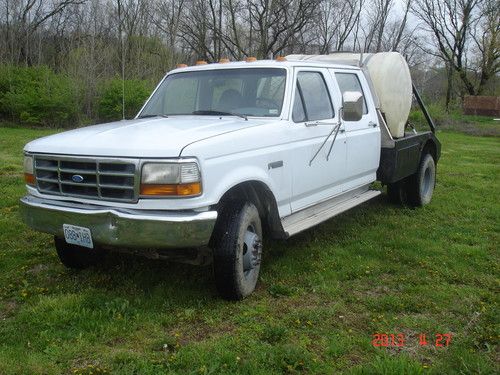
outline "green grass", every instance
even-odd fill
[[[467,134],[481,136],[500,136],[500,121],[495,121],[493,117],[472,115],[464,115],[462,107],[455,107],[450,109],[449,113],[446,113],[443,103],[432,103],[426,106],[436,125],[442,130],[458,131]],[[418,108],[414,108],[410,113],[409,120],[418,129],[429,129],[423,114]]]
[[[499,203],[499,173],[500,139],[493,137],[477,137],[454,132],[439,132],[443,147],[434,199],[428,207],[413,210],[390,205],[383,196],[284,242],[267,242],[260,285],[254,295],[239,303],[231,303],[218,299],[210,267],[198,267],[112,254],[99,267],[79,272],[67,270],[58,262],[50,236],[31,231],[18,219],[18,200],[25,191],[21,181],[22,147],[27,141],[45,135],[50,131],[0,127],[0,336],[0,374],[91,374],[108,373],[131,374],[181,373],[194,374],[296,374],[300,373],[407,374],[498,373]],[[373,333],[405,333],[407,342],[403,348],[375,348],[371,343]],[[419,333],[426,333],[431,340],[435,333],[453,333],[449,347],[419,346]]]

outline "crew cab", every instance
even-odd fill
[[[434,189],[436,166],[440,153],[440,144],[433,132],[409,133],[398,139],[391,137],[368,77],[360,66],[353,64],[278,59],[274,60],[206,64],[174,69],[165,76],[134,119],[79,128],[32,141],[24,147],[24,166],[27,194],[21,201],[22,218],[32,229],[53,234],[58,255],[64,266],[80,269],[98,263],[106,249],[133,252],[155,258],[164,258],[196,263],[212,262],[218,291],[226,299],[243,299],[255,289],[260,271],[264,237],[285,239],[379,195],[382,191],[369,188],[376,179],[387,185],[391,199],[415,206],[429,203]]]

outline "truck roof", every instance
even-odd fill
[[[259,60],[250,62],[240,61],[221,63],[213,63],[177,68],[172,70],[171,72],[195,71],[219,69],[244,68],[250,68],[254,67],[265,68],[271,68],[313,67],[336,68],[356,70],[360,70],[361,69],[357,66],[344,61],[337,63],[315,61],[311,61],[296,59],[287,59],[286,61],[268,60]]]

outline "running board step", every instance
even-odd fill
[[[375,190],[368,190],[345,200],[340,202],[335,198],[308,208],[293,214],[283,219],[282,224],[284,231],[290,236],[294,235],[298,233],[314,226],[333,217],[367,201],[381,194],[381,191]]]

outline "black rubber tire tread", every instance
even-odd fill
[[[55,247],[59,258],[62,264],[68,268],[81,270],[97,264],[102,260],[104,253],[102,249],[96,248],[92,249],[66,243],[64,239],[58,237],[54,237]]]
[[[238,270],[239,265],[238,252],[238,244],[241,226],[248,222],[248,220],[252,220],[260,237],[262,238],[262,230],[261,223],[257,208],[252,203],[241,201],[229,201],[224,204],[219,214],[219,217],[216,228],[216,236],[213,243],[213,256],[214,260],[213,264],[216,286],[219,293],[224,299],[231,300],[241,300],[253,292],[258,277],[258,273],[255,280],[255,284],[249,288],[242,285],[241,278],[242,276]]]
[[[417,172],[413,175],[409,177],[406,191],[407,197],[407,205],[414,207],[420,207],[430,203],[435,185],[436,181],[436,165],[434,159],[430,153],[423,153]],[[431,172],[434,174],[433,179],[433,185],[430,194],[424,195],[423,187],[423,181],[425,172],[427,168],[431,168]]]

